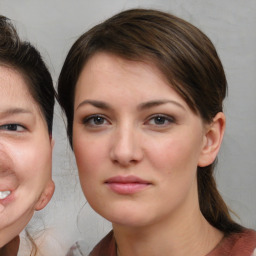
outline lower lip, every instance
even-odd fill
[[[12,191],[10,195],[9,195],[5,198],[4,199],[0,199],[0,203],[5,206],[11,202],[14,198],[14,191]]]
[[[141,191],[150,186],[150,184],[144,183],[106,183],[111,190],[119,194],[133,194]]]

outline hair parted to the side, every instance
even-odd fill
[[[28,88],[30,93],[40,108],[47,123],[49,133],[51,134],[52,130],[54,107],[56,93],[54,89],[52,79],[50,74],[39,52],[28,42],[20,40],[15,28],[8,18],[0,15],[0,65],[4,65],[14,69],[18,71],[23,77],[27,83]]]
[[[72,46],[67,56],[60,74],[58,84],[58,95],[59,101],[67,117],[67,133],[72,148],[72,130],[74,106],[74,94],[77,81],[84,66],[91,56],[100,51],[108,52],[129,60],[152,62],[158,67],[170,84],[188,104],[192,111],[201,116],[205,123],[211,123],[215,115],[223,110],[223,101],[226,95],[227,87],[227,83],[224,71],[222,65],[215,48],[207,36],[194,26],[187,22],[173,15],[156,10],[138,9],[133,9],[122,12],[99,24],[92,28],[81,36]],[[237,232],[241,231],[241,227],[231,219],[228,208],[219,193],[213,175],[214,163],[206,167],[198,167],[197,173],[200,209],[209,223],[218,229],[226,233]]]
[[[56,93],[53,84],[51,76],[40,54],[31,44],[20,39],[15,28],[9,19],[1,15],[0,16],[0,66],[6,66],[12,69],[17,70],[27,83],[28,89],[42,113],[46,121],[49,134],[52,135],[52,129],[55,99]],[[29,256],[36,256],[38,253],[38,248],[30,234],[26,231],[27,236],[31,244],[32,250]]]

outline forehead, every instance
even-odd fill
[[[0,93],[1,101],[0,106],[4,104],[19,106],[36,107],[37,105],[35,101],[29,91],[28,86],[26,81],[20,72],[10,67],[0,65]]]
[[[173,87],[172,86],[167,79],[154,62],[146,59],[138,60],[132,60],[124,58],[118,55],[107,52],[98,52],[90,57],[82,69],[80,74],[78,78],[76,86],[81,86],[89,85],[91,82],[99,84],[104,84],[107,88],[107,85],[112,84],[112,80],[120,80],[119,86],[122,86],[138,82],[137,84],[139,87],[142,78],[143,80],[147,79],[152,81],[153,84],[154,80],[156,87],[160,81],[169,87]],[[125,76],[126,80],[123,80]]]
[[[109,102],[114,106],[120,103],[123,106],[132,102],[132,105],[150,101],[159,102],[176,101],[186,109],[188,109],[187,105],[177,92],[173,89],[171,84],[166,79],[154,63],[151,63],[143,61],[131,61],[109,53],[98,53],[87,62],[78,80],[76,88],[74,108],[76,108],[83,102],[89,100],[97,100]]]
[[[12,90],[13,92],[25,94],[29,94],[28,86],[22,74],[17,70],[11,67],[0,65],[0,85],[1,89],[0,93],[2,93],[7,92]]]

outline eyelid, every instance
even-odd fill
[[[104,115],[100,114],[91,114],[93,115],[89,115],[85,117],[82,119],[82,123],[87,126],[95,127],[99,126],[103,126],[105,124],[99,125],[93,124],[95,125],[88,123],[94,118],[98,117],[102,118],[109,123],[110,123],[109,119]]]
[[[160,113],[158,114],[154,114],[148,117],[146,121],[146,123],[148,123],[153,119],[159,117],[165,118],[169,123],[167,124],[152,124],[152,125],[160,127],[161,126],[166,126],[176,122],[175,118],[172,116],[166,114],[162,114]]]
[[[17,123],[6,123],[8,124],[4,124],[0,125],[0,130],[3,130],[9,132],[22,132],[27,130],[27,129],[24,125]],[[8,126],[12,126],[11,125],[19,127],[23,128],[21,129],[23,130],[18,129],[16,130],[8,129]]]

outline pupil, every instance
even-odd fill
[[[8,127],[9,130],[15,131],[17,129],[17,125],[13,124],[9,124]]]
[[[95,124],[100,125],[98,124],[103,124],[104,121],[102,117],[94,117],[94,120]]]
[[[164,124],[165,122],[165,118],[160,116],[156,117],[155,120],[156,124]]]

